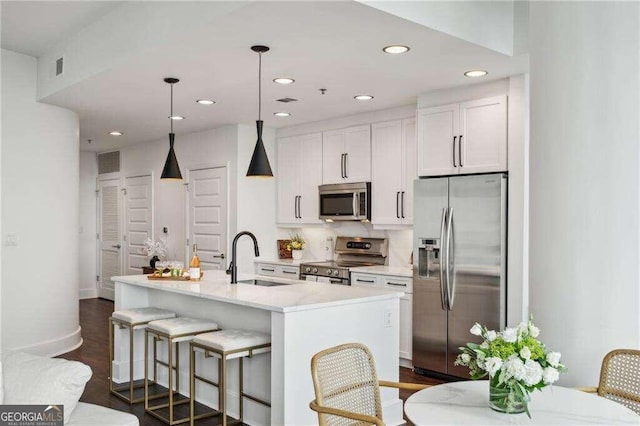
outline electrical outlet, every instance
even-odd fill
[[[18,244],[18,238],[17,234],[6,234],[5,239],[5,245],[8,246],[17,246]]]
[[[388,309],[384,311],[384,327],[392,327],[393,319],[393,314],[392,310]]]

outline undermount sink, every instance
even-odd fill
[[[249,280],[239,280],[238,283],[241,284],[247,284],[259,286],[276,286],[289,285],[285,283],[269,281],[252,279],[247,279]]]

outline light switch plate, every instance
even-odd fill
[[[393,314],[392,310],[388,309],[384,311],[384,327],[389,328],[387,327],[392,327],[393,321]]]

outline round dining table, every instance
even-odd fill
[[[556,386],[548,386],[532,393],[529,408],[531,419],[525,413],[511,414],[496,412],[489,407],[489,381],[467,381],[447,383],[430,387],[415,393],[408,398],[404,407],[407,418],[417,426],[424,425],[498,425],[502,424],[515,425],[585,425],[589,424],[612,425],[625,424],[640,425],[640,415],[623,405],[608,399],[574,389]]]

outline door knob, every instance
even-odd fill
[[[120,249],[121,247],[121,245],[119,244],[115,245],[112,245],[112,248],[115,248]]]
[[[214,258],[217,258],[224,259],[225,257],[224,253],[219,254],[221,255],[213,255]]]

